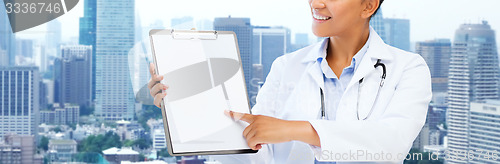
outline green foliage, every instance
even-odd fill
[[[120,142],[120,138],[116,133],[110,132],[108,132],[104,135],[96,135],[98,136],[92,135],[90,136],[81,141],[78,145],[78,151],[81,152],[95,152],[102,153],[102,151],[112,147],[122,148],[122,143]]]
[[[123,142],[123,146],[126,147],[132,147],[134,145],[134,141],[132,140],[124,140]]]
[[[74,161],[89,163],[99,163],[101,158],[104,158],[98,153],[78,153],[74,155]]]
[[[153,105],[143,105],[142,107],[143,109],[139,115],[138,118],[138,123],[146,130],[144,131],[149,131],[150,129],[148,125],[147,126],[147,121],[152,118],[154,119],[158,119],[162,118],[162,116],[161,109]]]
[[[68,124],[69,127],[74,130],[76,129],[76,123],[75,123]]]
[[[166,149],[162,149],[162,150],[157,152],[157,156],[160,157],[171,157],[171,156]]]
[[[146,158],[144,154],[143,156],[142,152],[140,155],[139,153],[139,161],[145,161],[145,157]]]
[[[58,133],[62,131],[60,127],[58,125],[57,127],[50,129],[53,131],[57,133]]]
[[[152,143],[150,140],[142,139],[143,138],[135,140],[134,141],[130,140],[126,140],[123,142],[123,146],[128,147],[136,146],[140,148],[141,149],[147,149],[151,147]]]
[[[49,138],[44,136],[43,135],[38,146],[39,149],[43,149],[43,150],[47,151],[48,149]]]
[[[152,144],[151,141],[149,141],[141,138],[139,139],[138,139],[134,141],[134,145],[139,147],[141,149],[146,149],[150,147],[151,147]]]

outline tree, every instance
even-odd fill
[[[142,138],[141,138],[139,139],[138,139],[134,141],[134,145],[139,147],[141,149],[146,149],[150,147],[152,143],[147,141],[148,140],[146,140]]]
[[[139,161],[145,161],[145,157],[146,158],[144,154],[140,153],[142,154],[139,154]]]
[[[171,156],[166,149],[161,149],[161,151],[158,151],[157,154],[158,157],[171,157]]]
[[[43,149],[43,150],[47,151],[48,149],[49,138],[44,136],[43,135],[38,146],[39,149]]]
[[[113,147],[121,148],[122,147],[122,143],[120,142],[120,138],[116,133],[109,131],[111,132],[108,132],[104,135],[96,135],[98,136],[92,135],[90,136],[81,141],[78,147],[79,152],[95,152],[102,153],[103,150]]]
[[[60,127],[58,125],[57,127],[50,129],[53,131],[57,133],[58,133],[62,131]]]
[[[124,140],[123,142],[123,146],[126,147],[130,147],[134,145],[134,141],[132,140]]]
[[[123,142],[123,146],[128,147],[136,146],[140,148],[141,149],[146,149],[151,147],[151,144],[152,146],[151,140],[146,140],[148,139],[139,138],[141,139],[133,140],[124,140]]]
[[[162,116],[161,109],[153,105],[143,105],[143,109],[139,115],[138,118],[138,123],[146,130],[144,131],[149,131],[150,129],[148,125],[147,126],[147,121],[152,118],[157,119],[162,118]]]

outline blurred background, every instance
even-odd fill
[[[251,106],[255,105],[255,97],[264,83],[273,61],[278,57],[322,40],[311,33],[312,18],[307,0],[290,1],[286,0],[264,1],[223,0],[207,1],[202,0],[180,1],[150,0],[80,0],[76,6],[59,17],[41,25],[13,34],[6,9],[7,1],[0,8],[0,163],[149,163],[220,163],[207,156],[171,157],[166,150],[165,134],[160,109],[152,105],[152,100],[146,87],[150,77],[148,69],[151,57],[148,34],[151,29],[185,29],[234,31],[237,36]],[[423,156],[420,160],[410,159],[404,163],[499,163],[500,143],[500,91],[497,32],[500,27],[500,21],[496,7],[500,5],[500,1],[482,0],[471,1],[461,0],[399,0],[383,2],[380,12],[371,19],[371,25],[386,43],[401,49],[417,53],[424,57],[431,71],[433,88],[433,99],[429,106],[426,124],[415,141],[410,154]]]

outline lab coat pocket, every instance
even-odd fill
[[[369,74],[364,78],[362,83],[358,85],[358,91],[357,114],[357,119],[360,120],[364,120],[368,118],[372,114],[374,109],[373,107],[377,98],[378,92],[380,88],[380,76],[376,73],[372,73],[370,74]]]

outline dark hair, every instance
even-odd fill
[[[372,15],[371,17],[373,17],[376,13],[377,15],[377,13],[381,6],[384,0],[379,0],[379,6],[378,7]]]

